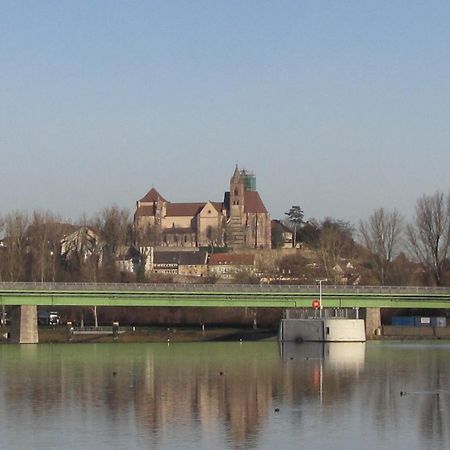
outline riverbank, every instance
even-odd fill
[[[84,331],[78,331],[69,336],[68,329],[64,326],[44,326],[39,328],[39,343],[109,343],[114,342],[131,343],[150,342],[148,343],[175,342],[248,341],[273,340],[277,339],[278,330],[271,328],[260,328],[256,329],[244,327],[206,327],[204,331],[198,327],[181,326],[167,327],[156,326],[136,327],[121,327],[118,335],[113,336],[112,331],[95,332],[91,329]],[[370,340],[386,341],[407,340],[450,340],[450,327],[441,328],[423,327],[403,327],[383,326],[380,335],[373,336]],[[6,344],[10,341],[7,338],[8,328],[4,327],[0,331],[0,344]]]
[[[39,327],[39,343],[106,343],[117,342],[128,343],[151,342],[178,342],[241,341],[276,340],[277,336],[277,330],[263,328],[259,329],[232,327],[206,327],[204,331],[198,327],[136,327],[132,328],[128,327],[121,328],[118,335],[113,336],[111,331],[100,332],[86,331],[78,331],[70,335],[67,328],[63,326],[57,326],[55,327]],[[8,339],[5,337],[8,330],[4,328],[2,331],[1,343],[8,343]]]

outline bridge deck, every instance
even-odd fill
[[[24,283],[0,283],[0,305],[80,306],[131,306],[170,307],[270,307],[289,308],[310,307],[313,300],[318,298],[318,286],[205,285],[189,284],[84,284],[46,283],[42,284]],[[322,299],[323,307],[342,308],[367,307],[396,308],[450,308],[450,288],[391,287],[343,286],[327,286],[323,287]]]

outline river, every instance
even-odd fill
[[[378,342],[343,344],[279,344],[275,342],[233,342],[229,343],[111,344],[0,345],[0,447],[11,450],[22,449],[276,449],[435,449],[450,448],[450,344],[445,342]]]

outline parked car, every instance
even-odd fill
[[[1,312],[0,315],[0,326],[2,326],[9,325],[10,321],[10,318],[7,312],[5,312],[4,315]]]
[[[48,321],[49,325],[59,325],[61,322],[61,320],[58,312],[50,312]]]
[[[58,312],[52,311],[49,312],[44,310],[42,310],[38,312],[38,324],[41,325],[59,325],[61,322],[60,316]]]

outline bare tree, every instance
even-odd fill
[[[27,231],[27,235],[30,259],[30,276],[33,281],[55,281],[60,240],[62,236],[62,228],[61,219],[49,212],[34,211],[32,215],[32,219]]]
[[[377,275],[381,285],[385,284],[389,268],[393,259],[396,255],[400,244],[404,226],[403,225],[404,220],[401,214],[395,209],[392,211],[385,211],[382,207],[374,211],[369,217],[367,221],[360,221],[359,230],[364,243],[371,253],[373,261],[375,264]]]
[[[116,281],[119,275],[116,264],[116,256],[121,246],[133,244],[133,230],[129,210],[120,208],[115,205],[110,207],[105,208],[96,219],[94,223],[97,230],[103,243],[103,251],[102,274],[104,281]]]
[[[339,220],[335,220],[327,217],[321,224],[319,241],[322,260],[326,273],[327,277],[336,281],[336,273],[334,269],[342,257],[348,256],[354,244],[353,239],[353,230],[350,224]]]
[[[0,282],[3,281],[4,273],[4,256],[5,244],[6,246],[4,239],[4,221],[3,217],[0,217]],[[2,307],[3,311],[4,313],[4,307]],[[4,323],[3,321],[0,323]],[[4,319],[4,317],[1,318]]]
[[[412,251],[416,257],[426,269],[433,278],[437,286],[441,285],[445,270],[445,266],[450,253],[450,191],[445,197],[444,193],[438,191],[433,195],[425,195],[417,200],[415,217],[413,222],[407,228],[407,237]]]
[[[95,221],[95,225],[99,232],[101,237],[105,244],[106,250],[112,254],[115,254],[120,245],[131,244],[133,240],[132,225],[130,218],[130,212],[126,209],[122,209],[114,205],[114,206],[105,208],[100,214]]]
[[[10,281],[26,281],[26,261],[27,239],[26,234],[29,221],[27,214],[17,211],[13,211],[5,216],[3,220],[3,231],[4,235],[3,246],[4,244],[3,253],[3,279]]]

